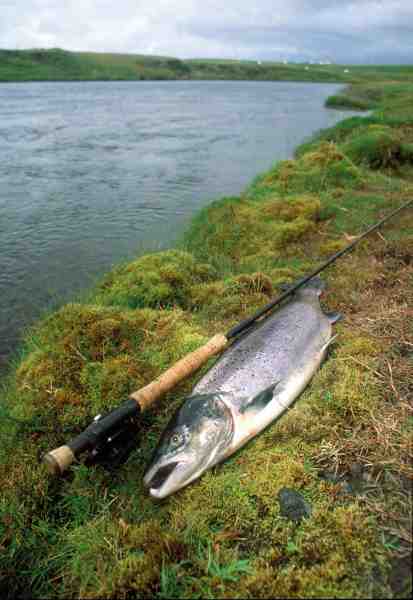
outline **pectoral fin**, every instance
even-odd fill
[[[273,384],[252,398],[244,405],[240,411],[241,413],[246,414],[252,412],[256,413],[265,408],[271,401],[274,397],[274,392],[275,388],[279,385],[280,381]]]

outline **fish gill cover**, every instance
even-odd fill
[[[20,596],[68,598],[194,597],[410,597],[412,442],[412,385],[413,217],[410,209],[324,274],[328,285],[326,308],[344,313],[347,318],[336,326],[338,337],[325,364],[291,411],[237,454],[164,503],[156,504],[143,492],[143,473],[163,428],[197,379],[183,383],[143,420],[139,433],[140,447],[116,473],[76,464],[62,480],[52,480],[38,461],[43,452],[77,434],[93,416],[117,406],[134,389],[146,383],[179,358],[264,305],[280,283],[296,280],[366,227],[413,194],[413,166],[409,149],[413,142],[413,84],[377,83],[373,115],[344,121],[298,150],[296,160],[282,161],[255,180],[241,196],[215,202],[198,214],[178,250],[145,256],[112,271],[90,295],[88,302],[66,305],[31,328],[4,384],[0,475],[2,488],[0,507],[1,591],[4,598]],[[307,508],[305,517],[291,521],[279,501],[285,489],[292,490]],[[355,86],[350,93],[371,103],[373,84]]]

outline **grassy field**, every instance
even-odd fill
[[[413,196],[413,83],[354,84],[335,104],[362,100],[373,112],[345,120],[297,149],[296,159],[275,163],[239,196],[219,199],[196,216],[177,249],[144,256],[111,271],[82,303],[70,303],[32,327],[4,385],[0,477],[2,488],[0,526],[2,597],[67,598],[307,598],[411,598],[412,393],[413,305],[413,213],[410,209],[358,246],[357,250],[324,273],[328,289],[324,308],[343,312],[344,320],[335,326],[337,337],[326,361],[303,395],[288,413],[230,459],[163,503],[154,503],[143,491],[142,474],[163,427],[199,376],[177,387],[158,407],[146,415],[139,434],[139,447],[116,473],[78,463],[60,480],[52,479],[38,462],[43,453],[75,436],[96,414],[105,412],[125,400],[129,392],[150,381],[175,360],[253,312],[276,294],[278,285],[300,277],[386,213]],[[278,494],[284,486],[298,491],[312,507],[311,516],[295,523],[281,514]]]
[[[60,49],[33,49],[31,50],[0,50],[0,82],[27,81],[82,80],[169,80],[184,79],[207,80],[272,80],[356,83],[366,81],[413,81],[413,66],[369,66],[300,64],[263,61],[197,59],[185,60],[169,57],[126,54],[82,52],[71,52]]]

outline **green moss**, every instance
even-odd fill
[[[107,276],[100,286],[100,292],[97,300],[107,304],[131,308],[180,306],[185,308],[190,285],[214,279],[216,275],[215,271],[211,265],[199,263],[189,253],[177,250],[171,250],[144,256],[115,270]]]
[[[413,163],[413,143],[402,143],[400,147],[400,156],[401,162],[406,163],[404,162]]]
[[[159,311],[144,309],[134,311],[96,305],[69,304],[45,320],[35,332],[36,348],[21,364],[16,374],[16,384],[29,414],[41,408],[44,414],[54,418],[61,424],[77,423],[124,400],[130,392],[148,382],[171,363],[200,345],[205,339],[200,330],[190,323],[186,315],[179,311]]]
[[[362,587],[365,591],[365,582],[371,571],[371,561],[373,557],[369,545],[374,538],[374,525],[357,506],[353,505],[345,508],[339,507],[328,512],[317,511],[311,519],[304,520],[302,525],[292,535],[283,548],[281,544],[275,547],[269,555],[267,561],[262,561],[256,574],[248,578],[244,584],[248,596],[271,597],[363,597]],[[354,556],[360,556],[360,561],[356,563],[352,560]],[[351,584],[343,589],[343,581],[349,582],[350,578]]]
[[[191,230],[191,236],[186,239],[189,249],[201,258],[215,257],[217,262],[222,255],[231,259],[233,270],[235,265],[245,264],[248,257],[255,257],[254,262],[261,256],[270,255],[273,262],[289,244],[308,236],[314,231],[314,224],[317,219],[320,208],[320,201],[309,194],[292,195],[283,203],[276,194],[258,202],[255,197],[239,199],[232,202],[227,199],[221,203],[215,203],[205,211],[202,220],[196,219]],[[206,228],[203,223],[209,223]]]
[[[373,107],[370,101],[345,95],[334,95],[329,97],[326,101],[325,105],[329,108],[337,108],[355,110],[367,110]]]
[[[273,218],[288,223],[300,218],[316,221],[319,216],[321,205],[319,197],[304,194],[299,196],[293,196],[277,199],[266,204],[265,213]]]
[[[216,282],[201,284],[192,287],[190,293],[190,306],[192,311],[202,311],[204,315],[208,314],[212,317],[224,319],[231,319],[231,322],[242,319],[250,312],[261,305],[267,302],[273,292],[273,286],[270,278],[262,273],[252,273],[254,274],[241,275]]]
[[[403,160],[400,138],[397,133],[389,127],[378,125],[370,125],[367,129],[357,135],[353,136],[350,140],[343,145],[343,152],[358,164],[364,164],[371,168],[377,169],[385,167],[396,166]]]
[[[347,241],[344,239],[339,240],[330,240],[320,246],[320,254],[327,257],[332,255],[340,251],[347,245]]]
[[[295,152],[295,156],[299,157],[308,152],[315,149],[320,142],[333,142],[337,144],[341,143],[356,132],[365,129],[368,125],[372,125],[376,124],[380,125],[384,125],[388,124],[390,120],[387,118],[371,115],[369,116],[351,117],[338,122],[335,126],[321,130],[311,139],[298,146]]]
[[[363,184],[363,174],[352,161],[347,158],[335,144],[328,142],[322,142],[311,147],[309,152],[304,153],[296,160],[282,161],[261,181],[256,185],[258,193],[262,187],[267,187],[282,194],[312,193],[316,194],[332,188],[339,187],[355,188]]]

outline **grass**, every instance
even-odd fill
[[[0,50],[0,82],[23,81],[102,80],[178,80],[186,79],[205,80],[260,80],[359,83],[387,79],[394,82],[413,81],[413,68],[409,66],[390,66],[322,65],[303,63],[284,63],[268,61],[209,59],[199,59],[181,60],[173,57],[129,54],[99,53],[93,52],[71,52],[57,48],[51,49],[39,49],[22,50]],[[352,93],[330,98],[328,105],[363,109],[367,107],[367,100],[358,93]],[[370,90],[375,90],[374,86],[370,86]]]
[[[0,587],[3,596],[110,598],[150,597],[219,598],[323,597],[362,598],[410,597],[412,442],[412,383],[413,221],[412,209],[403,213],[324,274],[328,291],[324,307],[345,314],[328,358],[298,402],[281,419],[233,457],[163,503],[155,503],[144,493],[141,476],[166,422],[200,375],[182,384],[143,419],[139,432],[139,447],[115,473],[78,464],[59,480],[51,479],[39,463],[42,453],[78,433],[96,413],[110,410],[184,354],[202,344],[212,334],[226,329],[272,298],[280,285],[304,274],[390,210],[413,196],[413,163],[408,150],[413,141],[411,114],[413,92],[411,84],[361,84],[348,94],[374,98],[375,107],[369,116],[347,119],[298,148],[296,159],[278,163],[254,180],[240,196],[217,200],[197,215],[177,249],[145,256],[111,271],[82,303],[67,304],[35,325],[26,338],[21,355],[3,383],[3,416],[1,424]],[[277,497],[283,487],[298,490],[312,507],[311,516],[296,524],[282,516]]]

